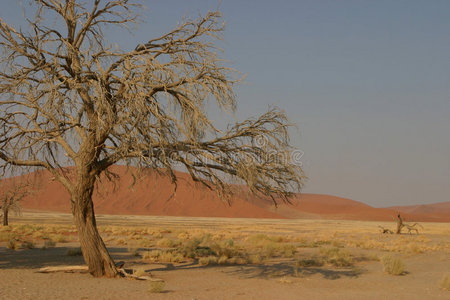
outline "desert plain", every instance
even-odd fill
[[[113,215],[98,215],[98,228],[115,261],[123,261],[126,271],[148,277],[152,280],[95,278],[84,272],[38,273],[42,267],[83,265],[83,259],[79,250],[78,238],[70,214],[27,210],[20,216],[12,216],[10,226],[0,228],[0,299],[292,299],[449,299],[450,253],[450,223],[420,222],[419,234],[381,234],[379,226],[395,230],[395,223],[387,221],[360,221],[350,220],[225,218]]]

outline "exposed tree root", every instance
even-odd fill
[[[76,265],[72,266],[60,266],[44,267],[35,272],[42,273],[53,273],[57,272],[76,273],[74,272],[87,273],[88,271],[88,265]],[[127,269],[122,268],[125,262],[119,262],[115,265],[119,268],[118,269],[120,276],[123,277],[137,280],[160,281],[164,281],[158,278],[154,278],[150,276],[145,276],[147,275],[141,276],[133,275],[133,270]]]

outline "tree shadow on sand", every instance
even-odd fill
[[[76,247],[58,247],[43,249],[39,248],[31,249],[12,250],[5,247],[0,247],[0,269],[21,269],[19,268],[38,269],[43,267],[63,265],[84,265],[85,263],[82,255],[71,256],[67,254],[69,249],[78,248]],[[124,248],[108,248],[111,255],[115,260],[127,259],[131,255],[124,253]]]
[[[246,278],[272,278],[289,276],[296,277],[307,277],[319,274],[325,279],[334,280],[345,277],[352,278],[356,278],[365,273],[365,270],[358,268],[336,269],[313,267],[301,268],[289,263],[284,262],[282,263],[276,263],[268,265],[250,265],[240,266],[238,269],[226,271],[226,273],[240,276]]]
[[[239,276],[243,278],[263,278],[265,279],[289,276],[296,277],[307,277],[319,274],[325,279],[334,280],[345,277],[350,278],[357,278],[368,271],[360,268],[332,269],[315,267],[299,268],[295,267],[294,263],[285,262],[261,265],[250,265],[204,266],[198,265],[197,261],[192,263],[180,265],[175,265],[171,263],[159,263],[159,265],[163,265],[165,266],[149,268],[147,271],[171,271],[192,269],[219,268],[226,274]]]

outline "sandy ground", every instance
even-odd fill
[[[44,274],[35,272],[41,267],[46,266],[83,264],[81,256],[66,256],[67,248],[76,246],[76,243],[58,244],[56,248],[23,250],[12,251],[6,248],[4,243],[0,243],[0,299],[247,299],[450,299],[450,292],[439,289],[439,280],[450,271],[450,257],[448,252],[437,251],[421,254],[402,254],[402,259],[406,264],[408,274],[401,276],[391,276],[384,273],[380,262],[374,261],[358,262],[354,268],[344,269],[325,267],[294,269],[290,261],[281,259],[271,261],[263,265],[221,266],[206,267],[191,263],[177,264],[143,264],[142,260],[128,255],[126,247],[107,245],[115,260],[124,260],[127,268],[144,267],[153,277],[163,279],[166,283],[162,294],[149,293],[149,282],[124,279],[93,278],[89,274],[71,273],[58,273]],[[351,232],[357,226],[359,232],[364,232],[365,228],[373,228],[374,223],[345,221],[305,221],[232,219],[172,218],[153,218],[113,217],[104,216],[99,218],[100,224],[140,224],[150,222],[164,226],[203,226],[212,228],[224,224],[242,230],[256,223],[263,230],[277,232],[295,230],[321,231],[331,229]],[[70,223],[70,217],[62,214],[49,218],[47,214],[37,215],[30,214],[21,220],[31,222]],[[430,233],[425,233],[429,238],[438,239],[443,243],[450,243],[448,234],[434,234],[430,224]]]

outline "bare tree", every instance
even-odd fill
[[[13,212],[17,214],[21,213],[21,207],[20,202],[28,193],[28,189],[29,185],[25,182],[21,182],[16,184],[12,184],[8,186],[3,186],[0,192],[0,205],[2,221],[2,226],[9,226],[9,213]]]
[[[116,276],[118,272],[97,230],[92,195],[97,178],[112,165],[120,162],[167,172],[176,186],[175,168],[183,168],[197,181],[225,196],[233,192],[230,177],[245,184],[252,193],[271,198],[275,203],[279,200],[286,201],[301,188],[304,178],[301,168],[288,159],[295,151],[289,144],[288,129],[290,125],[282,111],[274,108],[259,117],[234,124],[224,131],[219,130],[208,116],[205,104],[213,101],[219,109],[231,112],[235,111],[236,103],[233,87],[239,80],[237,72],[225,66],[213,41],[221,38],[223,26],[219,12],[211,12],[196,20],[185,20],[170,32],[134,46],[129,50],[120,50],[106,43],[102,29],[106,26],[136,24],[139,6],[127,0],[96,0],[85,2],[73,0],[31,0],[30,8],[35,9],[35,16],[27,20],[28,30],[20,30],[0,19],[0,115],[1,121],[0,158],[6,164],[19,166],[45,168],[70,192],[72,211],[80,239],[83,255],[91,273],[95,276]]]
[[[400,234],[403,227],[405,226],[403,222],[403,218],[401,216],[399,212],[397,216],[397,221],[396,234]]]

